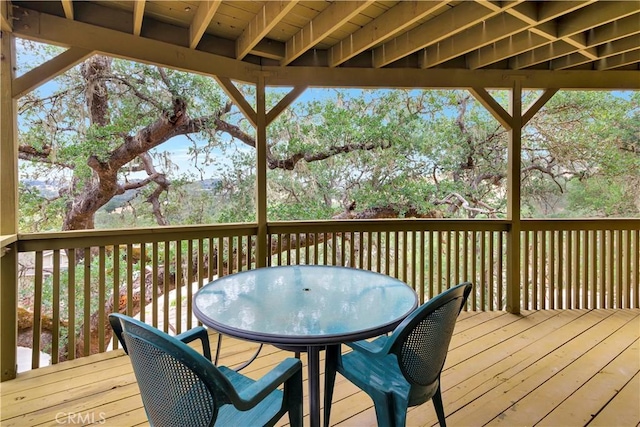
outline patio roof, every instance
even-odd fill
[[[524,79],[523,87],[630,89],[640,89],[640,1],[245,1],[63,1],[23,1],[3,2],[2,29],[20,36],[72,47],[70,57],[83,59],[87,53],[95,51],[243,81],[254,82],[261,70],[267,85],[424,87],[511,87],[512,76]]]

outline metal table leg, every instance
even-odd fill
[[[307,346],[308,366],[309,395],[310,411],[310,427],[320,427],[320,370],[319,366],[320,356],[320,350],[324,347],[314,346]]]

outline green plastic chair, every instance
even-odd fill
[[[374,402],[378,425],[386,427],[405,426],[408,407],[419,405],[432,399],[441,427],[446,426],[440,387],[440,378],[457,318],[465,304],[472,287],[472,283],[464,282],[438,295],[416,309],[388,336],[382,336],[370,342],[360,341],[346,344],[354,350],[342,355],[339,345],[328,347],[326,356],[325,411],[324,416],[325,426],[329,425],[332,395],[337,371],[368,394]]]
[[[209,339],[206,329],[198,327],[174,337],[130,317],[120,314],[111,314],[109,318],[112,328],[131,360],[150,425],[162,427],[213,426],[272,426],[288,411],[291,426],[302,426],[302,366],[299,360],[292,358],[286,359],[257,381],[251,379],[227,367],[214,365],[211,361]],[[202,340],[203,356],[186,344],[197,339]],[[284,390],[278,389],[283,384]]]

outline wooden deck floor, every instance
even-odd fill
[[[518,316],[500,312],[462,313],[458,321],[442,379],[443,397],[448,426],[473,426],[494,425],[517,426],[640,426],[640,309],[628,310],[587,310],[526,312]],[[0,385],[2,426],[50,426],[92,424],[112,426],[148,425],[128,358],[120,351],[110,352],[20,374],[18,378]],[[371,400],[338,374],[331,424],[341,426],[376,426]],[[257,345],[224,338],[221,364],[234,365],[248,358]],[[275,364],[291,354],[266,346],[256,361],[242,372],[253,377],[261,376]],[[437,421],[431,402],[409,410],[407,421],[408,426],[433,426]]]

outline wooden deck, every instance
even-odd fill
[[[442,378],[443,397],[448,426],[504,425],[509,426],[640,426],[640,309],[614,310],[530,311],[518,316],[502,312],[461,313]],[[115,426],[148,425],[128,358],[118,350],[20,374],[18,378],[0,385],[2,426],[50,426],[92,424]],[[338,374],[331,421],[332,426],[376,426],[371,400]],[[246,360],[257,345],[224,338],[221,364],[234,365]],[[276,363],[291,354],[266,346],[256,361],[242,372],[252,377],[261,376]],[[437,421],[431,402],[409,410],[407,421],[408,426],[433,426]]]

